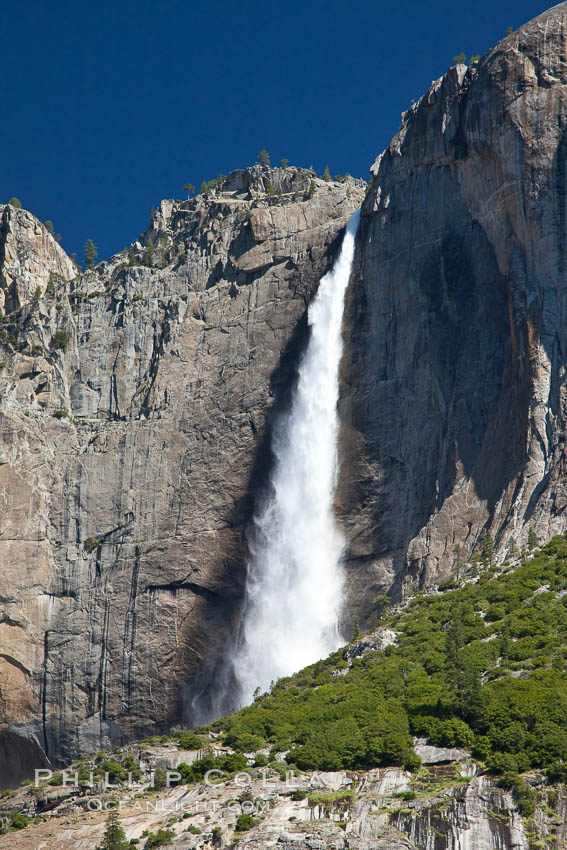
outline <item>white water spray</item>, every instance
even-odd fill
[[[335,523],[333,503],[337,479],[337,432],[338,371],[342,352],[341,328],[345,294],[349,281],[360,214],[358,210],[351,218],[347,227],[339,256],[332,270],[322,278],[318,291],[308,310],[310,339],[299,369],[299,376],[290,411],[281,421],[274,435],[275,466],[271,482],[271,497],[256,518],[248,574],[241,643],[234,658],[234,671],[239,689],[239,705],[251,703],[256,688],[267,691],[272,681],[292,673],[334,651],[342,642],[338,626],[343,584],[341,560],[344,540]]]

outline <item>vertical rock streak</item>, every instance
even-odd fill
[[[309,308],[310,339],[302,360],[290,410],[275,430],[273,444],[275,462],[269,497],[255,517],[241,638],[233,660],[240,704],[251,702],[255,688],[268,689],[272,680],[292,673],[332,652],[341,642],[338,624],[343,584],[341,560],[344,542],[333,515],[333,502],[337,478],[337,430],[338,371],[342,352],[341,327],[345,295],[353,262],[355,239],[360,215],[357,211],[349,221],[338,258],[332,270],[321,279],[317,294]]]

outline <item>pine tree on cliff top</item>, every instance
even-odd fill
[[[89,238],[85,245],[85,262],[86,268],[93,268],[95,264],[95,261],[98,256],[98,252],[93,240]]]

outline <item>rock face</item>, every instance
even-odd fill
[[[67,281],[76,276],[76,269],[73,263],[44,226],[31,214],[23,210],[19,210],[9,205],[0,205],[0,309],[4,313],[12,312],[21,306],[44,294],[50,282],[58,278]]]
[[[300,169],[255,168],[235,172],[207,196],[183,203],[163,201],[148,230],[130,249],[76,278],[73,266],[42,225],[23,211],[0,207],[0,295],[7,314],[1,328],[0,411],[0,729],[12,727],[0,742],[9,762],[15,733],[31,740],[28,760],[39,745],[53,762],[177,723],[215,679],[242,600],[246,555],[245,530],[270,466],[270,424],[286,403],[306,331],[305,310],[321,276],[331,265],[345,223],[364,198],[361,182],[327,183]],[[341,478],[335,506],[347,538],[348,609],[365,618],[377,593],[402,596],[408,583],[425,588],[448,576],[490,530],[501,547],[513,536],[522,544],[531,526],[542,538],[565,530],[567,291],[567,4],[561,4],[503,40],[477,64],[452,68],[403,116],[402,129],[372,168],[372,185],[363,205],[355,268],[347,300],[341,394]]]
[[[119,819],[128,839],[144,840],[143,836],[166,828],[171,831],[170,843],[165,846],[178,850],[219,846],[213,835],[221,833],[222,845],[244,850],[331,850],[495,850],[529,850],[534,847],[565,847],[567,798],[565,786],[550,786],[537,773],[528,778],[534,805],[533,817],[522,817],[514,794],[498,786],[494,778],[470,775],[471,762],[435,765],[415,776],[397,768],[376,769],[365,773],[302,773],[291,771],[281,778],[272,771],[248,770],[249,783],[243,796],[244,773],[207,785],[180,786],[148,794],[148,771],[160,764],[177,764],[179,750],[171,748],[169,757],[149,749],[135,754],[135,761],[143,770],[142,780],[130,790],[113,791],[120,802]],[[89,850],[100,843],[105,827],[106,815],[100,808],[109,795],[100,788],[46,787],[41,789],[23,788],[0,806],[0,823],[16,810],[38,818],[27,828],[18,832],[15,846],[13,833],[0,837],[0,848],[58,850],[63,846],[72,850]],[[235,833],[236,820],[240,814],[260,815],[248,832]],[[69,770],[68,781],[72,787],[73,773]]]
[[[350,544],[351,592],[361,611],[364,600],[392,585],[400,595],[405,581],[422,588],[448,576],[459,557],[469,557],[489,529],[501,547],[512,536],[524,543],[530,525],[543,538],[566,529],[567,484],[565,474],[566,409],[567,293],[565,285],[567,234],[567,4],[560,4],[509,36],[470,69],[457,64],[404,114],[401,130],[372,168],[372,186],[363,206],[357,264],[349,295],[341,409],[344,423],[342,439],[343,472],[338,503]]]
[[[128,251],[80,275],[41,224],[25,211],[2,207],[0,292],[10,313],[1,325],[0,380],[0,544],[0,729],[17,724],[15,731],[36,741],[53,762],[180,722],[197,689],[205,689],[232,628],[242,595],[246,563],[245,530],[269,463],[269,419],[285,401],[306,331],[305,310],[320,278],[330,267],[347,220],[363,199],[364,182],[327,183],[300,169],[263,169],[259,166],[232,174],[220,188],[183,204],[165,200],[153,215],[149,230]],[[0,788],[14,780],[5,762],[0,771]],[[10,732],[2,742],[7,753],[14,739]]]

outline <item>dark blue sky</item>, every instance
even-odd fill
[[[484,53],[512,27],[517,27],[547,8],[540,0],[482,0],[462,5],[451,0],[379,2],[364,0],[288,0],[284,2],[150,0],[28,0],[3,6],[0,24],[0,51],[3,79],[3,131],[1,137],[0,202],[15,195],[41,219],[52,219],[67,251],[81,253],[86,238],[93,237],[102,258],[124,247],[146,228],[150,209],[165,197],[183,198],[185,181],[200,186],[201,181],[254,162],[261,147],[267,147],[274,163],[284,156],[293,164],[312,165],[321,172],[327,162],[333,174],[347,171],[366,178],[371,162],[398,129],[401,111],[450,65],[456,53]]]

